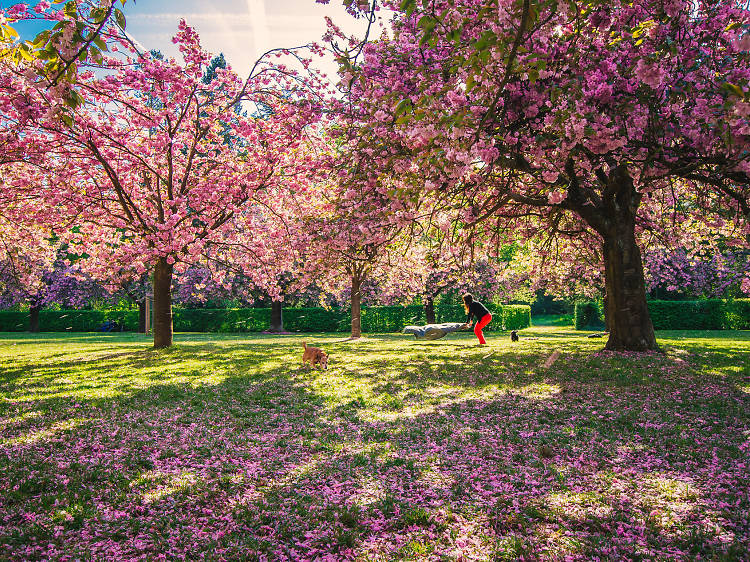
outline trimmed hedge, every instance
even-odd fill
[[[381,332],[379,333],[400,331],[405,325],[420,324],[425,322],[424,309],[421,305],[411,305],[407,306],[384,306],[362,307],[361,316],[362,331],[370,333]],[[351,318],[350,311],[346,310],[346,322],[343,331],[349,331],[351,324]]]
[[[284,328],[287,331],[298,332],[342,332],[350,330],[350,316],[337,309],[327,309],[320,307],[310,308],[291,308],[282,310]],[[270,325],[270,315],[269,322],[264,328],[266,331]]]
[[[5,332],[21,332],[29,330],[30,320],[28,311],[4,311],[0,311],[0,331]]]
[[[502,324],[503,330],[519,330],[531,326],[531,309],[529,305],[504,305],[502,308]]]
[[[574,321],[576,330],[581,330],[587,327],[596,328],[600,328],[604,326],[604,320],[603,311],[598,303],[594,302],[585,302],[581,303],[576,303],[574,310]]]
[[[649,310],[655,329],[660,330],[672,329],[731,330],[750,329],[750,299],[740,299],[728,301],[716,299],[697,301],[649,301]]]
[[[173,330],[180,332],[218,332],[222,333],[243,332],[256,332],[266,330],[270,325],[270,308],[249,308],[245,309],[173,309]]]
[[[138,311],[124,310],[107,311],[93,310],[41,310],[39,316],[40,330],[48,332],[88,332],[97,331],[105,321],[115,321],[121,324],[125,331],[136,331],[138,327]],[[29,330],[29,311],[0,311],[0,331],[15,332],[23,332]]]
[[[719,299],[709,299],[696,301],[662,301],[658,300],[648,301],[649,311],[655,330],[745,330],[750,329],[750,299],[723,300]],[[603,312],[597,303],[576,303],[575,311],[576,329],[583,329],[588,326],[593,327],[599,327],[603,325]]]
[[[174,330],[178,332],[214,332],[229,333],[266,331],[270,326],[270,308],[248,308],[244,309],[173,309]],[[136,331],[138,326],[138,311],[44,310],[40,312],[40,330],[44,332],[67,331],[79,332],[96,331],[107,320],[113,320],[122,324],[127,331]],[[284,329],[291,332],[346,332],[350,330],[351,318],[349,309],[300,308],[283,309]],[[362,308],[362,332],[398,332],[407,324],[425,324],[424,308],[420,305],[404,306],[375,306]],[[494,321],[485,328],[489,331],[520,329],[530,326],[530,307],[526,305],[507,305],[494,312]],[[27,331],[29,327],[29,316],[27,311],[0,311],[0,331]],[[463,306],[436,306],[436,322],[464,321],[465,317]]]

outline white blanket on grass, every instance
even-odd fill
[[[406,326],[403,330],[403,334],[413,334],[416,338],[421,339],[433,340],[443,338],[448,334],[461,329],[465,325],[462,323],[443,323],[441,324],[431,324],[423,326]]]

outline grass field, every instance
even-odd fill
[[[750,332],[659,332],[663,354],[633,355],[600,352],[604,342],[563,326],[548,325],[522,331],[522,341],[513,345],[504,334],[491,334],[489,347],[477,347],[471,334],[454,335],[437,342],[421,342],[399,335],[372,335],[359,342],[343,342],[340,334],[293,336],[177,334],[175,348],[156,352],[141,335],[0,334],[0,559],[196,559],[311,559],[410,560],[561,559],[748,559],[750,547]],[[328,371],[300,369],[301,341],[321,345],[332,354]],[[558,348],[561,356],[548,370],[541,365]]]

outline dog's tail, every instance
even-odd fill
[[[307,350],[307,347],[306,342],[303,342],[302,345],[305,350]]]

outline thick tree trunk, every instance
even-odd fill
[[[273,300],[271,306],[271,313],[270,332],[284,332],[283,321],[283,302]]]
[[[139,315],[138,326],[138,333],[146,333],[146,308],[145,297],[144,300],[138,301],[138,311]]]
[[[636,242],[634,232],[630,231],[604,240],[606,290],[608,297],[605,302],[607,307],[606,316],[610,333],[606,348],[610,350],[646,351],[658,349],[653,326],[647,306],[643,268],[640,251]]]
[[[356,274],[352,276],[351,305],[351,339],[361,338],[361,287],[362,281],[361,277]]]
[[[635,187],[626,165],[622,165],[611,168],[608,173],[601,169],[595,172],[602,188],[599,194],[587,187],[582,187],[577,178],[574,161],[569,159],[565,167],[569,182],[568,196],[564,205],[575,212],[601,235],[603,242],[603,258],[605,269],[605,315],[609,336],[606,348],[610,350],[627,351],[649,351],[658,349],[653,326],[647,307],[642,258],[635,236],[636,215],[641,201],[641,195]]]
[[[31,305],[29,311],[29,322],[30,320],[29,328],[30,332],[35,333],[40,333],[40,311],[41,307],[37,305]]]
[[[425,296],[424,306],[425,316],[427,324],[436,324],[436,319],[435,310],[433,297],[429,296]]]
[[[167,262],[166,258],[161,258],[157,263],[154,271],[153,292],[153,320],[154,348],[158,349],[172,346],[173,336],[172,309],[171,300],[171,287],[173,270],[173,266]]]
[[[630,177],[624,168],[616,168],[610,175],[606,192],[609,196],[604,200],[605,222],[601,232],[603,239],[603,256],[605,268],[605,316],[609,333],[606,349],[621,351],[645,351],[658,350],[653,326],[647,306],[645,283],[641,253],[635,235],[635,227],[636,215],[641,196],[636,190]]]

